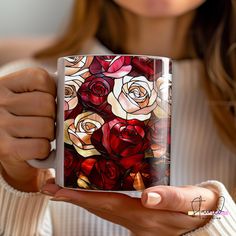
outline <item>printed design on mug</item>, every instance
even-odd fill
[[[169,185],[170,153],[171,84],[171,65],[169,59],[155,59],[147,57],[129,56],[112,56],[78,56],[65,58],[65,88],[64,111],[64,143],[65,147],[64,160],[64,177],[65,187],[98,190],[141,190],[148,187],[161,184]]]

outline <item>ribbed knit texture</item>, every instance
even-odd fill
[[[223,183],[232,194],[236,186],[236,154],[231,153],[222,142],[218,134],[213,120],[210,113],[209,106],[215,105],[213,103],[209,103],[205,93],[200,85],[200,77],[203,73],[203,67],[200,61],[194,60],[196,61],[184,61],[175,63],[173,70],[173,97],[172,120],[171,173],[171,185],[197,184],[207,180],[215,179]]]
[[[75,206],[71,204],[58,202],[50,202],[50,209],[53,213],[52,215],[52,219],[54,230],[54,235],[57,236],[69,235],[70,236],[124,236],[129,235],[128,230],[112,223],[104,220],[90,213],[86,210]]]
[[[49,198],[39,193],[24,193],[16,190],[9,186],[0,175],[0,235],[9,236],[30,236],[37,235],[41,236],[52,235],[52,227],[51,220],[49,215],[48,202]],[[42,225],[47,226],[42,229]]]
[[[234,202],[228,192],[228,190],[232,195],[236,187],[236,155],[230,152],[222,143],[216,131],[209,109],[209,104],[203,91],[199,84],[199,79],[202,74],[202,65],[198,60],[192,61],[182,61],[175,63],[173,69],[174,73],[173,82],[172,134],[171,161],[171,185],[193,185],[201,183],[200,186],[213,186],[225,199],[224,211],[230,211],[230,215],[221,217],[221,219],[213,219],[206,225],[186,235],[201,236],[205,235],[218,236],[231,236],[236,235],[236,207]],[[9,236],[22,236],[41,235],[45,236],[52,235],[51,230],[55,236],[125,236],[130,234],[128,230],[101,219],[91,214],[85,210],[71,204],[58,202],[48,202],[48,199],[40,194],[24,193],[13,190],[0,176],[0,235]],[[108,53],[108,51],[98,45],[83,53]],[[16,68],[19,69],[19,63],[4,68],[1,74],[12,71]],[[21,67],[25,67],[31,63],[27,62],[24,66],[21,62]],[[209,180],[217,180],[221,182],[213,181],[203,182]]]

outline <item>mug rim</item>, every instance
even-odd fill
[[[125,54],[107,53],[108,54],[104,53],[100,53],[102,54],[97,53],[93,54],[94,53],[91,53],[87,54],[76,54],[64,56],[59,57],[58,60],[63,58],[64,59],[68,57],[75,57],[82,56],[80,57],[93,56],[122,56],[129,57],[127,56],[140,57],[146,57],[154,59],[168,59],[172,61],[173,59],[169,57],[163,56],[154,55],[138,54]]]

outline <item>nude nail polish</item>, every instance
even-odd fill
[[[63,197],[55,197],[49,200],[54,201],[60,201],[69,202],[70,200],[70,199]]]
[[[146,204],[149,206],[154,206],[160,203],[161,199],[161,196],[157,193],[153,192],[149,192],[148,194],[147,192],[147,197]]]

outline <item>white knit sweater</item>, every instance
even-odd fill
[[[207,101],[206,97],[199,84],[199,78],[202,74],[202,65],[200,61],[194,60],[174,62],[173,91],[172,136],[171,159],[171,185],[195,185],[201,183],[200,186],[212,186],[225,198],[225,202],[223,210],[228,211],[230,215],[222,216],[218,219],[213,219],[206,225],[188,234],[193,236],[204,235],[219,236],[226,235],[231,236],[236,235],[236,206],[231,196],[235,195],[236,183],[236,155],[230,152],[222,143],[217,133],[212,120],[209,109],[210,104]],[[0,175],[0,235],[9,236],[30,236],[37,235],[46,236],[50,235],[61,236],[125,236],[130,234],[129,231],[119,226],[101,219],[81,208],[67,203],[49,201],[49,198],[39,193],[24,193],[16,190],[9,186]],[[0,69],[0,76],[7,73],[27,67],[36,65],[36,63],[30,60],[10,64]],[[82,53],[108,53],[110,52],[97,42],[92,40]]]

